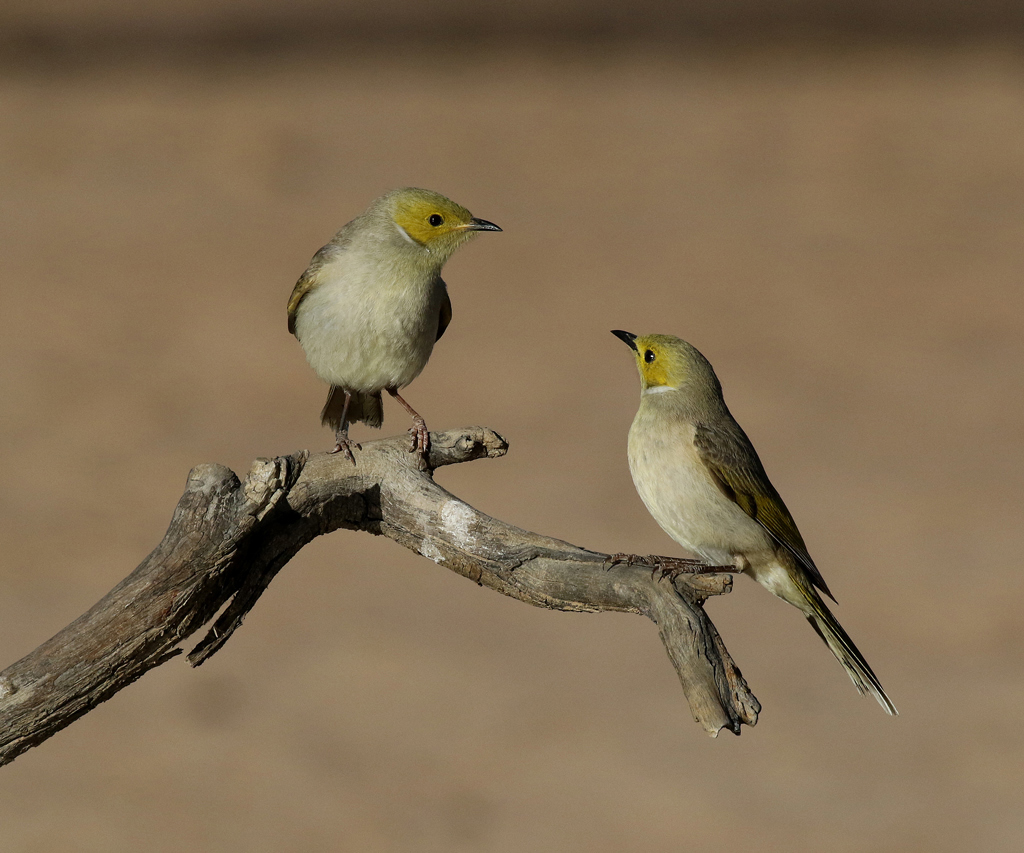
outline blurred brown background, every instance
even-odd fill
[[[408,397],[435,428],[485,423],[511,439],[508,458],[442,470],[437,479],[476,507],[510,522],[596,549],[678,553],[636,498],[625,462],[625,436],[637,404],[636,370],[610,328],[678,333],[705,351],[842,605],[837,610],[903,713],[893,721],[854,688],[799,615],[748,581],[707,606],[765,709],[758,727],[711,741],[694,724],[653,625],[638,617],[554,614],[501,598],[389,543],[341,532],[314,543],[287,567],[226,649],[198,671],[173,660],[0,773],[3,851],[902,851],[1019,850],[1024,845],[1021,628],[1022,360],[1024,353],[1024,56],[1015,46],[1024,16],[1016,3],[700,3],[416,4],[9,1],[0,12],[0,665],[12,662],[69,622],[131,570],[160,539],[192,464],[218,460],[244,473],[253,457],[330,446],[316,419],[325,394],[285,327],[285,299],[314,251],[380,192],[406,183],[438,189],[506,228],[463,249],[447,267],[455,321]],[[384,431],[405,429],[406,418],[390,405]]]

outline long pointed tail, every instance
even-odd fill
[[[889,715],[896,716],[898,712],[871,668],[850,637],[817,593],[812,589],[804,591],[810,610],[805,612],[806,618],[846,671],[860,693],[872,695]]]

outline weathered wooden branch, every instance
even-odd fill
[[[164,539],[137,569],[81,617],[0,674],[0,765],[38,744],[156,666],[181,653],[180,643],[213,619],[212,627],[187,658],[199,666],[225,643],[276,574],[309,540],[342,527],[383,535],[484,586],[531,604],[558,610],[635,612],[653,619],[676,669],[695,719],[713,736],[725,727],[739,735],[741,724],[754,725],[760,708],[701,606],[706,597],[729,592],[732,580],[727,574],[691,574],[664,581],[645,567],[612,565],[608,556],[522,530],[478,512],[433,482],[433,468],[506,453],[507,443],[492,430],[477,427],[432,434],[428,466],[407,451],[407,436],[365,443],[354,466],[340,455],[299,453],[255,462],[243,483],[224,466],[208,464],[193,468]]]

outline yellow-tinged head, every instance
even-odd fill
[[[390,192],[379,200],[387,209],[400,235],[411,243],[448,257],[462,243],[479,231],[502,231],[500,227],[488,221],[473,217],[469,210],[441,194],[428,190],[416,188],[403,188]]]
[[[688,395],[702,396],[709,394],[720,397],[721,393],[720,385],[712,367],[705,357],[692,345],[677,337],[657,334],[639,335],[615,329],[612,333],[622,339],[634,352],[644,394],[682,390]]]

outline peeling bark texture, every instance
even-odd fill
[[[312,538],[342,528],[385,536],[483,586],[534,605],[557,610],[634,612],[655,621],[697,722],[713,737],[724,728],[739,735],[741,724],[755,725],[760,708],[701,605],[707,597],[731,591],[729,574],[685,573],[663,578],[648,567],[613,563],[609,556],[516,528],[479,512],[435,483],[431,471],[444,465],[504,455],[508,443],[491,429],[473,427],[432,434],[427,462],[409,452],[407,435],[364,443],[354,466],[341,455],[300,453],[255,462],[243,483],[224,466],[208,464],[193,468],[163,541],[136,569],[87,612],[0,675],[0,764],[9,763],[152,669],[182,652],[181,642],[213,620],[204,638],[187,656],[196,667],[222,647],[281,568]]]

